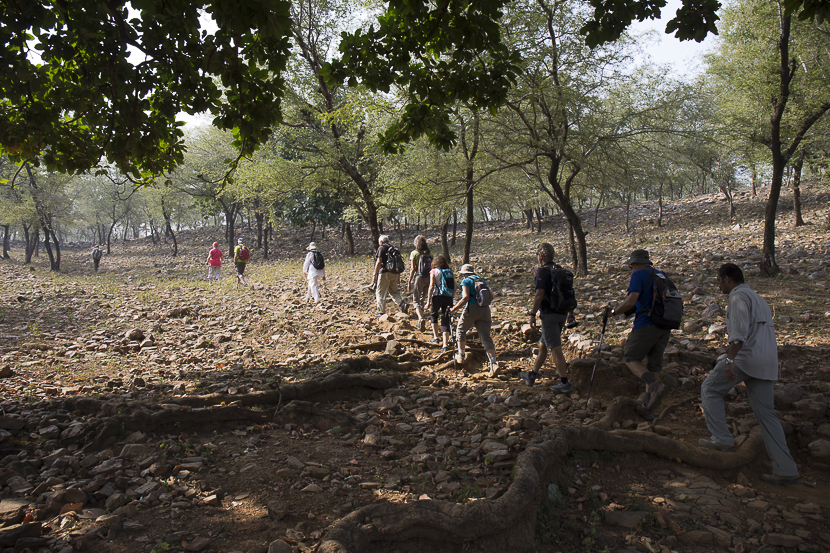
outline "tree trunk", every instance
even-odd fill
[[[467,171],[466,207],[466,232],[463,259],[463,264],[469,263],[473,235],[474,213],[473,197],[472,174],[472,169],[470,166]]]
[[[600,190],[600,196],[596,205],[595,210],[595,215],[594,228],[598,228],[598,212],[602,203],[604,195],[604,190]]]
[[[266,224],[263,234],[262,232],[263,255],[266,260],[269,258],[269,232],[271,225],[270,221]]]
[[[448,237],[449,215],[443,221],[441,227],[441,237],[442,253],[446,258],[449,264],[451,262],[451,258],[449,250]]]
[[[571,256],[572,263],[574,268],[577,268],[579,265],[579,261],[577,253],[577,246],[575,240],[575,234],[573,225],[569,220],[567,223],[568,227],[569,241],[569,248]]]
[[[526,217],[526,228],[530,230],[531,234],[533,231],[533,210],[531,209],[527,209],[523,211]]]
[[[536,209],[537,221],[537,234],[541,234],[543,217],[542,211],[541,207]]]
[[[662,227],[663,207],[663,182],[661,181],[659,185],[658,196],[658,208],[657,227],[660,228]]]
[[[631,197],[631,193],[627,191],[626,196],[626,207],[625,228],[627,233],[630,232],[630,211]]]
[[[346,221],[345,226],[345,233],[347,244],[347,254],[351,256],[355,255],[355,245],[350,223]]]
[[[29,164],[25,162],[25,165],[33,194],[32,195],[39,220],[40,226],[44,233],[44,245],[50,260],[50,271],[55,272],[60,272],[61,253],[59,243],[55,235],[53,228],[52,215],[45,201],[41,196],[41,192],[34,177]],[[55,240],[55,252],[51,249],[50,238]]]
[[[805,225],[802,215],[800,192],[800,182],[805,154],[805,150],[803,147],[800,154],[797,158],[794,165],[793,170],[792,184],[794,205],[795,217],[794,225],[797,227]]]
[[[257,249],[261,249],[263,246],[263,241],[264,213],[259,212],[255,212],[256,225],[257,239]]]
[[[178,249],[177,246],[177,240],[172,228],[171,223],[171,215],[170,211],[166,207],[163,197],[161,201],[161,206],[163,215],[165,222],[165,229],[166,235],[169,234],[172,238],[174,246],[173,250],[172,257],[176,257]]]
[[[458,226],[458,221],[457,210],[453,209],[453,219],[452,234],[451,245],[454,246],[456,245],[457,230]]]
[[[317,223],[316,220],[314,221],[312,221],[312,227],[310,236],[309,240],[312,241],[314,241],[314,237],[316,230]]]
[[[10,224],[2,225],[4,230],[3,243],[3,253],[2,255],[3,259],[10,259],[9,251],[10,247]]]

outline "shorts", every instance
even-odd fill
[[[651,325],[637,329],[632,330],[627,339],[623,359],[624,362],[642,361],[646,358],[646,365],[649,371],[654,372],[658,372],[662,370],[662,364],[663,356],[671,335],[671,330],[659,328],[655,325]]]
[[[432,297],[430,319],[433,324],[437,324],[439,320],[439,314],[441,318],[441,332],[450,332],[450,323],[449,308],[451,307],[453,298],[446,296],[437,295]]]
[[[220,278],[220,273],[221,267],[219,266],[209,266],[208,269],[208,279],[214,278],[217,280],[221,279]]]
[[[541,331],[540,344],[543,344],[550,350],[561,346],[561,332],[566,320],[567,314],[547,313],[540,313],[540,319]]]
[[[494,343],[491,337],[491,312],[489,307],[481,307],[476,304],[468,304],[463,310],[458,324],[457,331],[459,336],[475,325],[484,350],[495,349]]]
[[[246,263],[242,262],[236,262],[235,265],[237,275],[242,276],[244,273],[246,265]]]

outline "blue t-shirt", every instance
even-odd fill
[[[663,272],[651,267],[636,270],[631,276],[627,293],[636,292],[640,294],[636,303],[636,314],[634,322],[633,329],[637,329],[652,325],[655,325],[647,313],[651,310],[653,302],[653,287],[654,285],[652,272],[659,274],[663,274]]]
[[[461,282],[461,286],[468,288],[470,300],[468,301],[468,305],[478,305],[476,299],[475,294],[474,281],[479,280],[486,284],[486,281],[480,277],[476,275],[471,275],[473,276],[465,277]]]

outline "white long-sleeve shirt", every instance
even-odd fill
[[[734,360],[736,365],[745,373],[755,378],[774,381],[778,379],[777,345],[771,311],[768,304],[746,284],[742,283],[732,289],[728,296],[727,319],[728,342],[741,341],[743,345],[736,355]]]
[[[313,266],[312,262],[313,256],[313,252],[309,251],[305,259],[303,267],[303,273],[307,275],[309,279],[314,276],[318,276],[325,277],[326,275],[325,269],[318,270]]]

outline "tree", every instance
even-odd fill
[[[742,0],[724,12],[724,32],[719,53],[710,58],[710,72],[725,92],[720,98],[723,119],[753,141],[766,147],[771,155],[772,166],[769,196],[766,203],[763,239],[763,259],[760,266],[762,274],[773,276],[780,271],[775,255],[775,222],[785,169],[813,125],[830,110],[830,76],[826,70],[830,57],[826,48],[830,23],[801,22],[788,15],[788,6],[781,1],[759,0]]]

